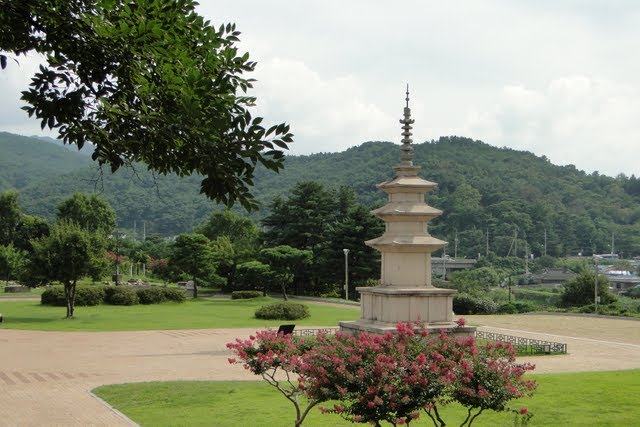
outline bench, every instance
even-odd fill
[[[280,325],[278,330],[277,333],[279,336],[282,332],[282,335],[289,335],[293,333],[295,326],[295,324],[286,324],[284,325]]]

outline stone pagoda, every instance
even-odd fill
[[[447,243],[432,236],[427,231],[428,222],[443,213],[425,203],[425,193],[438,185],[418,176],[419,166],[413,165],[412,128],[413,121],[409,104],[409,92],[407,87],[404,117],[399,121],[402,125],[402,141],[400,163],[393,168],[395,172],[394,178],[378,185],[381,190],[388,194],[388,204],[371,212],[385,222],[385,231],[383,236],[364,242],[381,253],[381,285],[374,287],[359,287],[355,289],[361,294],[361,315],[359,320],[351,322],[340,322],[341,331],[356,334],[362,331],[372,333],[383,333],[394,330],[397,322],[421,322],[429,329],[456,329],[456,334],[465,335],[473,333],[474,328],[458,328],[453,320],[452,303],[455,290],[435,288],[431,283],[431,254]]]

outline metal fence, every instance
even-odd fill
[[[520,337],[491,332],[476,330],[475,334],[475,338],[484,340],[508,343],[511,343],[519,354],[567,354],[567,344]]]
[[[567,344],[520,337],[485,331],[476,330],[475,335],[476,339],[499,342],[511,343],[519,354],[567,354]],[[319,328],[317,329],[296,329],[293,333],[294,336],[305,337],[315,336],[321,333],[328,335],[333,335],[341,328]]]
[[[314,336],[318,335],[322,333],[328,335],[334,335],[341,328],[320,328],[316,329],[298,329],[294,330],[293,334],[294,336],[305,337]]]

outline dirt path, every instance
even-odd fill
[[[102,384],[163,380],[193,379],[216,380],[256,380],[254,376],[245,372],[241,366],[231,366],[226,362],[230,354],[224,345],[237,337],[247,337],[254,329],[235,329],[90,333],[25,331],[0,329],[0,425],[5,426],[120,426],[131,425],[128,421],[96,400],[88,391]],[[536,372],[550,372],[627,369],[640,368],[640,321],[585,318],[578,317],[545,315],[520,315],[516,316],[469,316],[467,320],[483,329],[513,335],[568,343],[569,355],[529,358],[537,367]]]

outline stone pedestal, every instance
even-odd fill
[[[360,287],[356,289],[361,294],[361,316],[359,320],[350,322],[344,321],[339,323],[342,331],[356,335],[362,332],[381,334],[395,331],[397,322],[409,322],[420,323],[427,329],[436,331],[442,329],[460,336],[472,335],[476,328],[469,327],[458,327],[453,318],[452,300],[456,290],[432,288],[402,288],[390,286],[380,286],[378,287]]]

